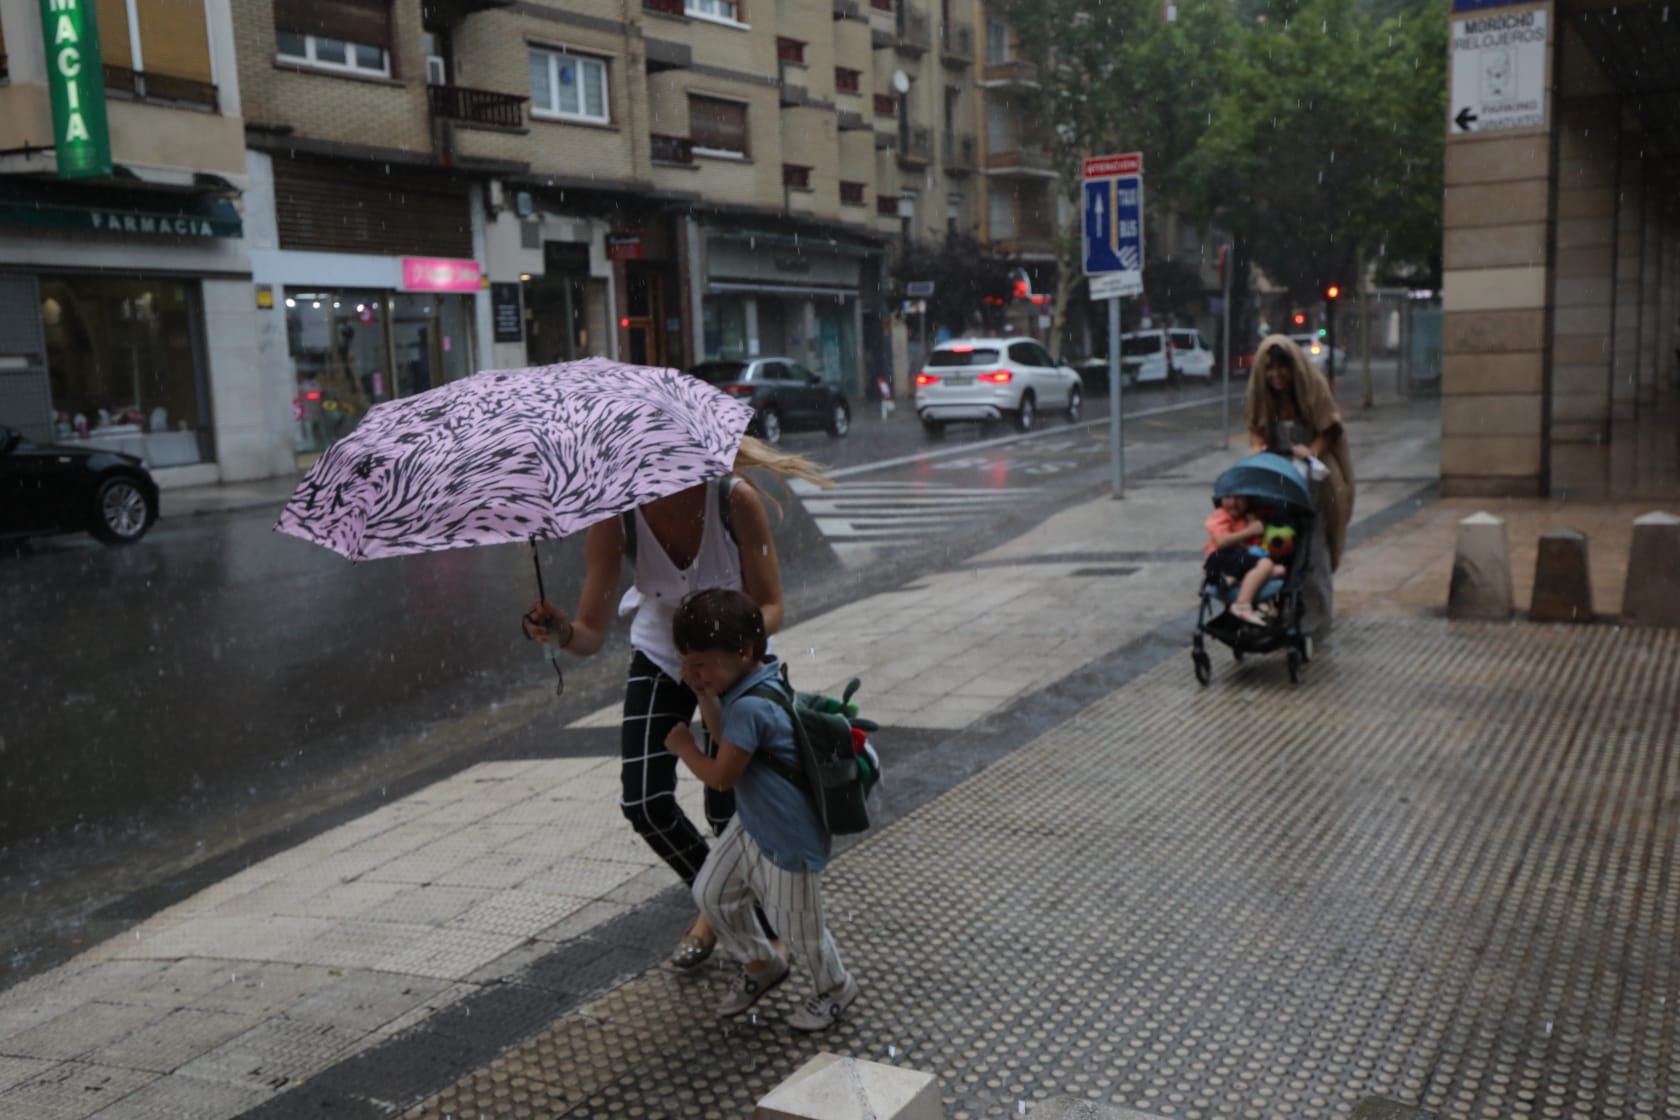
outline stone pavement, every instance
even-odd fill
[[[1356,1090],[1428,1102],[1447,1112],[1680,1116],[1662,1004],[1672,977],[1668,776],[1661,747],[1673,744],[1677,650],[1671,636],[1549,627],[1459,627],[1386,609],[1349,617],[1300,690],[1286,687],[1275,658],[1217,668],[1212,690],[1195,688],[1184,652],[1209,481],[1230,455],[1212,453],[1128,494],[1072,508],[990,553],[789,629],[779,640],[803,687],[865,675],[867,709],[888,725],[887,825],[841,855],[830,878],[837,935],[866,987],[856,1015],[821,1046],[938,1072],[953,1115],[1007,1115],[1061,1091],[1182,1115],[1344,1115]],[[414,1115],[736,1116],[819,1045],[779,1028],[787,996],[755,1021],[719,1028],[707,1013],[724,972],[685,982],[655,966],[688,916],[681,892],[619,818],[611,758],[485,763],[257,864],[0,997],[0,1116],[388,1116],[426,1098]],[[1434,421],[1396,408],[1350,422],[1362,483],[1350,573],[1393,552],[1430,510]],[[1432,560],[1406,578],[1368,573],[1368,588],[1405,588]]]

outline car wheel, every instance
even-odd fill
[[[119,476],[106,479],[97,489],[94,502],[92,534],[107,545],[126,545],[139,540],[149,528],[152,520],[152,509],[141,486],[132,479]]]
[[[827,430],[830,436],[837,438],[846,436],[849,431],[849,408],[843,401],[834,401],[831,407],[831,413]]]
[[[780,445],[783,433],[782,424],[779,414],[773,409],[767,409],[761,413],[759,425],[762,437],[766,443],[773,445]]]
[[[1015,414],[1015,424],[1018,430],[1024,433],[1032,430],[1036,419],[1036,407],[1034,395],[1029,391],[1023,394]]]
[[[1083,404],[1081,390],[1077,387],[1070,389],[1067,411],[1067,416],[1070,422],[1076,423],[1081,419]]]
[[[945,423],[940,420],[927,418],[923,418],[921,421],[924,431],[928,436],[936,438],[942,438],[945,432]]]

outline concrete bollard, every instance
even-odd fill
[[[1541,535],[1537,554],[1534,585],[1529,615],[1535,621],[1589,622],[1594,620],[1588,558],[1588,539],[1584,533],[1571,529],[1559,529]]]
[[[1636,519],[1629,553],[1622,609],[1622,621],[1632,624],[1680,629],[1680,516],[1660,511],[1652,511]]]
[[[1504,519],[1479,511],[1459,521],[1448,603],[1448,617],[1453,619],[1505,621],[1509,618],[1514,607],[1507,530]]]
[[[942,1120],[943,1110],[940,1083],[932,1074],[823,1052],[815,1056],[758,1102],[752,1120]]]

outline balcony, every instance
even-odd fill
[[[1056,174],[1051,155],[1044,149],[1014,143],[988,151],[985,163],[985,169],[988,175],[999,177],[1034,178],[1054,178]]]
[[[976,137],[971,134],[960,134],[947,130],[942,137],[942,150],[945,173],[956,175],[964,175],[972,173],[978,167],[978,149]]]
[[[668,16],[681,17],[685,16],[685,5],[684,0],[642,0],[642,10]]]
[[[923,126],[910,126],[901,130],[898,148],[898,158],[901,165],[907,168],[925,167],[933,161],[933,134],[930,128]]]
[[[859,21],[866,19],[860,0],[832,0],[832,18],[836,21],[848,20]]]
[[[1031,226],[1000,231],[993,229],[989,244],[993,250],[1005,256],[1021,259],[1053,258],[1057,249],[1054,231],[1038,226]]]
[[[517,129],[523,127],[523,104],[528,98],[524,96],[458,86],[433,84],[428,86],[428,99],[431,113],[436,118],[481,127]]]
[[[941,57],[946,64],[956,66],[968,66],[974,61],[974,29],[968,24],[947,22],[942,26],[941,37]]]
[[[105,87],[108,91],[121,91],[137,99],[197,105],[212,109],[218,106],[218,91],[215,85],[194,80],[153,73],[147,73],[106,64],[103,68]]]
[[[422,7],[423,16],[428,23],[446,26],[457,24],[469,16],[480,12],[513,7],[516,0],[424,0]]]
[[[675,166],[694,166],[693,142],[690,138],[669,135],[651,134],[650,138],[652,163]]]
[[[897,22],[895,47],[902,52],[913,54],[922,54],[929,50],[932,44],[931,23],[927,14],[906,7],[899,8]]]
[[[1039,70],[1035,63],[1017,59],[1002,61],[988,61],[983,67],[977,84],[984,88],[1037,88],[1039,84]]]

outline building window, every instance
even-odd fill
[[[690,133],[696,154],[724,158],[744,158],[751,154],[748,139],[747,104],[703,96],[690,95],[689,99]]]
[[[989,235],[992,240],[1010,240],[1016,236],[1016,217],[1013,197],[1005,190],[993,189],[988,198]]]
[[[531,49],[528,56],[533,116],[606,123],[610,121],[606,64],[602,60],[549,50]]]
[[[684,9],[687,15],[730,22],[740,22],[740,5],[730,0],[684,0]]]
[[[276,0],[274,8],[278,59],[328,70],[384,77],[391,75],[390,57],[391,35],[389,0]]]
[[[5,80],[9,75],[4,34],[4,26],[3,21],[0,21],[0,80]]]
[[[1001,63],[1009,60],[1009,30],[1007,24],[999,20],[989,18],[986,22],[986,62],[991,63]]]
[[[895,97],[891,95],[875,94],[874,99],[874,110],[875,116],[885,118],[894,118],[897,114],[897,102]]]
[[[859,70],[836,67],[835,72],[835,84],[837,93],[857,94],[861,92],[861,77],[863,73]]]
[[[839,185],[839,196],[841,204],[852,206],[861,206],[865,205],[866,184],[862,182],[841,181]]]
[[[199,463],[209,448],[200,431],[207,414],[195,340],[201,316],[196,285],[172,279],[65,274],[41,276],[41,306],[56,438],[65,442],[84,442],[141,456],[153,468]]]
[[[183,101],[214,107],[219,103],[213,79],[204,3],[193,0],[98,0],[96,7],[106,88],[152,99]]]
[[[871,0],[871,7],[875,10],[890,13],[894,12],[894,0]]]
[[[783,164],[783,180],[784,186],[792,190],[803,191],[811,191],[810,179],[812,168],[808,166],[789,164]]]
[[[798,40],[784,37],[777,37],[777,56],[779,61],[801,65],[805,63],[804,53],[806,44]]]
[[[877,215],[881,217],[894,218],[898,217],[899,203],[898,197],[894,195],[877,195]]]

